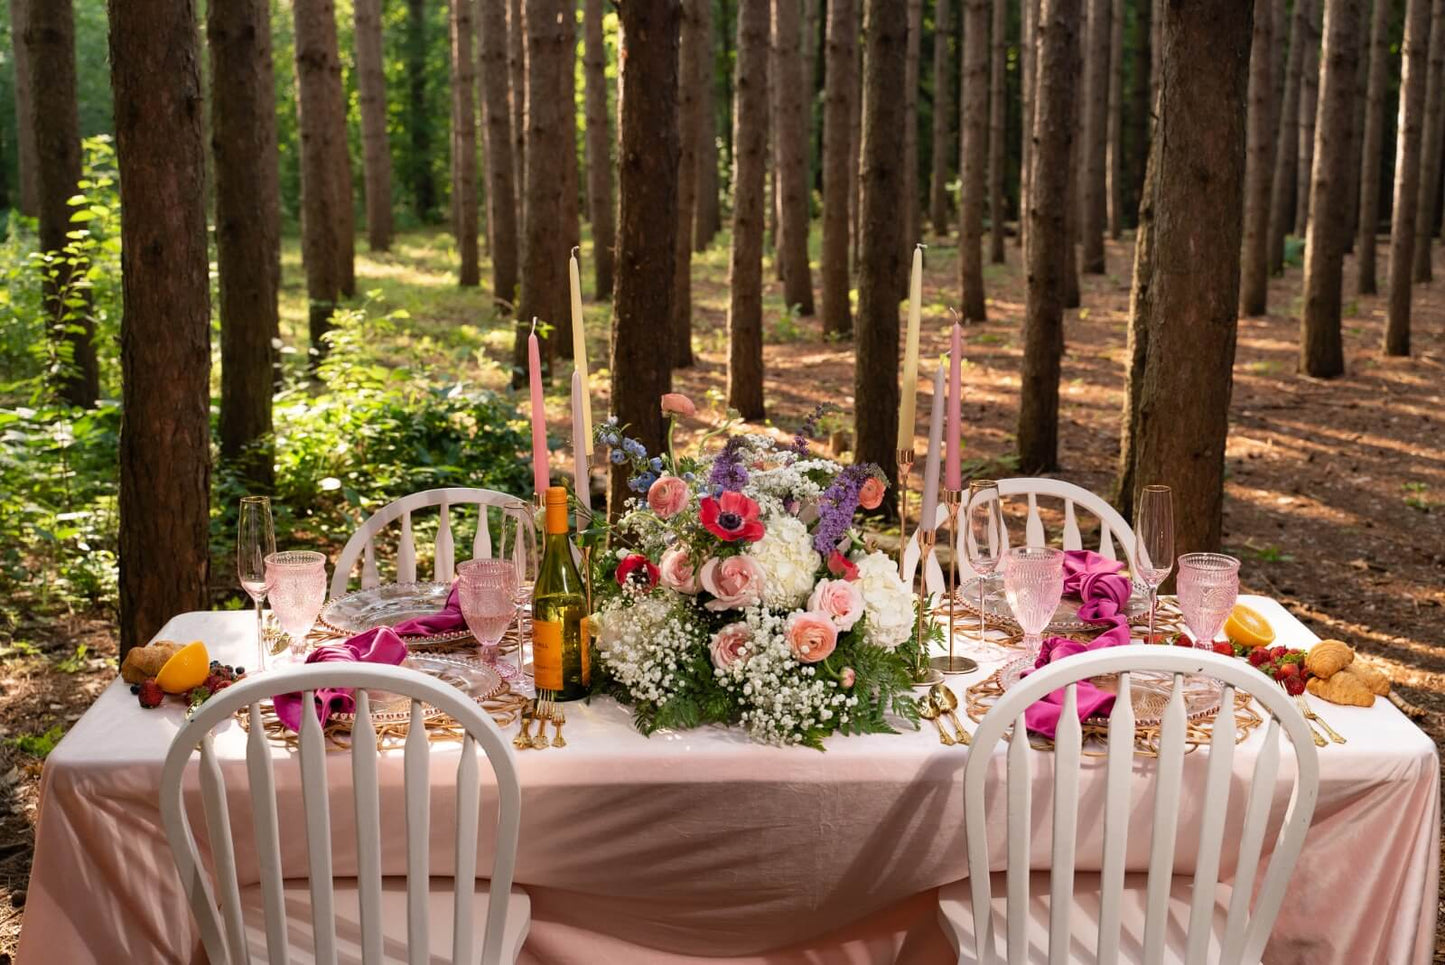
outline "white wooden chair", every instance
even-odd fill
[[[494,722],[460,691],[430,676],[401,667],[332,663],[297,667],[244,680],[209,699],[175,736],[162,770],[160,805],[167,836],[210,963],[214,965],[245,965],[250,962],[425,963],[432,943],[450,950],[450,963],[492,965],[514,962],[530,927],[530,897],[512,884],[520,820],[520,790],[512,750]],[[298,752],[310,879],[283,880],[273,760],[257,702],[280,693],[303,691],[302,707],[310,707],[316,688],[355,687],[357,721],[351,755],[357,845],[357,877],[333,879],[327,755],[317,715],[303,711]],[[382,877],[378,758],[367,687],[411,698],[411,727],[404,748],[405,815],[387,815],[388,834],[406,833],[406,879]],[[422,720],[423,702],[452,716],[465,730],[457,769],[454,877],[431,879],[429,869],[430,791],[428,780],[430,745]],[[246,768],[260,885],[240,888],[225,783],[210,731],[248,707]],[[480,785],[476,749],[479,744],[495,775],[498,803],[494,856],[489,883],[476,881]],[[207,875],[183,803],[182,779],[199,745],[199,782],[214,882]],[[481,936],[474,935],[477,918],[484,922]],[[461,887],[432,889],[449,881]]]
[[[1315,808],[1319,778],[1317,753],[1307,725],[1290,697],[1262,674],[1240,661],[1197,649],[1130,645],[1070,656],[1030,675],[999,699],[978,727],[964,771],[965,826],[970,877],[941,888],[939,920],[963,963],[1108,962],[1259,963]],[[1075,874],[1081,732],[1076,712],[1077,680],[1117,672],[1117,698],[1109,726],[1103,809],[1102,867],[1099,874]],[[1136,766],[1130,674],[1158,670],[1173,675],[1173,688],[1163,716],[1157,761],[1142,766],[1155,780],[1148,874],[1126,874],[1125,857],[1131,811],[1131,779]],[[1204,786],[1190,792],[1203,812],[1192,878],[1175,874],[1175,844],[1185,752],[1186,711],[1181,686],[1185,674],[1201,674],[1222,682],[1221,718],[1232,726],[1216,726],[1209,748]],[[1052,856],[1050,871],[1030,873],[1032,749],[1024,736],[1024,710],[1034,701],[1062,687],[1066,693],[1053,753]],[[1245,797],[1235,873],[1228,887],[1218,883],[1235,749],[1234,698],[1236,690],[1247,691],[1268,715],[1263,741],[1250,780],[1238,783]],[[994,797],[1007,806],[1007,873],[991,876],[984,788],[995,746],[1010,728],[1003,792]],[[1292,795],[1256,897],[1255,885],[1280,766],[1280,730],[1294,747],[1296,763]],[[1030,896],[1031,880],[1050,879],[1047,895]],[[1006,901],[994,897],[994,887],[1005,883]],[[1005,939],[1003,959],[997,947],[1000,933]]]
[[[488,519],[491,512],[519,520],[530,546],[535,547],[535,525],[530,505],[520,498],[496,491],[477,488],[447,488],[422,491],[394,500],[369,517],[348,541],[337,560],[333,573],[330,595],[333,599],[346,594],[352,572],[361,559],[361,589],[367,589],[378,585],[375,544],[377,535],[394,521],[400,520],[401,528],[397,556],[397,582],[416,582],[416,550],[411,515],[422,508],[438,507],[439,519],[434,558],[434,582],[449,583],[455,575],[455,544],[453,533],[452,507],[476,505],[477,523],[473,541],[472,558],[491,558],[493,549]]]
[[[998,480],[1000,500],[1026,499],[1025,546],[1049,545],[1039,508],[1039,498],[1061,500],[1064,517],[1061,540],[1063,550],[1084,549],[1078,521],[1078,511],[1083,510],[1094,516],[1100,523],[1100,537],[1096,552],[1110,559],[1118,559],[1121,548],[1132,574],[1134,567],[1134,535],[1131,527],[1115,509],[1099,496],[1077,485],[1061,480],[1039,477],[1017,477]],[[967,531],[967,492],[964,505],[959,508],[959,534],[953,534],[960,583],[976,575],[967,558],[964,537]],[[942,593],[946,590],[945,576],[934,555],[925,575],[925,584],[930,593]],[[905,580],[912,580],[916,575],[919,553],[916,531],[906,548],[903,569]],[[947,509],[940,503],[937,514],[940,535],[946,533]],[[1004,528],[1004,551],[1008,548],[1007,527]]]

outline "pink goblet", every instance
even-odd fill
[[[458,565],[458,596],[462,613],[469,629],[478,642],[482,660],[502,671],[497,659],[499,642],[516,615],[517,571],[513,561],[502,559],[474,559]],[[507,667],[504,676],[512,670]]]
[[[1239,560],[1223,554],[1207,553],[1189,553],[1178,558],[1177,592],[1178,604],[1197,647],[1209,650],[1237,601]]]
[[[1063,592],[1063,551],[1047,547],[1018,547],[1009,550],[1005,558],[1003,577],[1006,598],[1024,634],[1024,647],[1030,658],[1036,659],[1041,649],[1043,631],[1048,625],[1058,607]]]
[[[306,636],[313,626],[325,600],[326,592],[326,558],[322,553],[307,551],[281,551],[265,556],[267,596],[279,624],[288,637],[292,656],[298,659],[305,651]]]

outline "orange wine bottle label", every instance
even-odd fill
[[[556,621],[533,621],[533,661],[535,686],[539,689],[556,690],[563,690],[563,624]]]

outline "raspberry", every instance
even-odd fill
[[[148,709],[158,707],[163,702],[165,694],[154,678],[148,678],[138,686],[138,699],[141,707]]]
[[[1305,682],[1303,678],[1296,676],[1286,678],[1283,682],[1284,688],[1289,695],[1296,696],[1305,692],[1306,688]]]
[[[1231,657],[1235,656],[1234,646],[1230,643],[1226,642],[1215,642],[1213,645],[1214,652],[1224,656]]]
[[[1270,661],[1270,654],[1265,648],[1259,648],[1251,651],[1248,657],[1250,664],[1255,667],[1258,668]]]

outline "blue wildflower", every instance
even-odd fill
[[[661,472],[663,465],[662,461],[660,457],[654,457],[650,459],[648,464],[650,469],[655,472]]]
[[[613,449],[610,455],[610,460],[613,464],[620,465],[626,461],[626,457],[623,451],[619,449]]]

